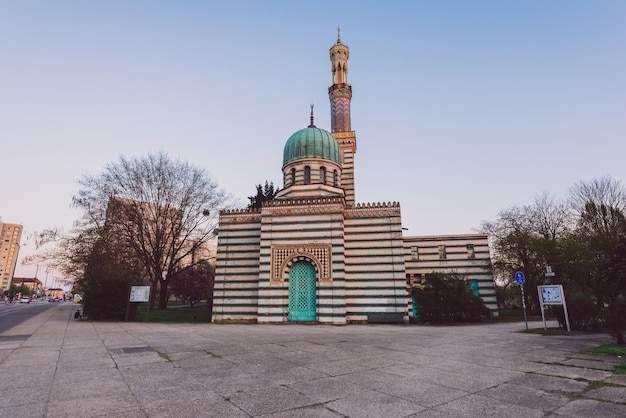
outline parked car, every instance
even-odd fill
[[[30,298],[26,296],[22,296],[20,299],[20,303],[30,303]]]

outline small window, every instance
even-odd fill
[[[325,167],[321,167],[320,172],[320,183],[325,184],[326,184],[326,169]]]
[[[304,170],[304,184],[310,184],[311,174],[311,170],[309,166],[306,166]]]
[[[470,258],[475,258],[474,244],[468,244],[466,245],[467,253],[467,257]]]
[[[443,245],[439,245],[438,248],[439,255],[439,259],[445,259],[447,258],[446,251],[446,247]]]
[[[295,168],[292,168],[291,171],[291,185],[295,185],[296,179],[296,172]]]
[[[333,175],[333,185],[334,187],[338,187],[338,175],[337,170],[334,170]]]
[[[416,247],[411,247],[411,259],[416,260],[420,259],[419,258],[419,251],[418,247],[414,246]]]

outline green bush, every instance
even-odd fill
[[[129,298],[130,285],[137,284],[137,274],[122,262],[115,259],[98,247],[92,251],[88,264],[85,269],[84,276],[78,284],[83,290],[83,298],[82,302],[87,318],[95,320],[124,320]]]
[[[599,312],[595,300],[588,294],[581,292],[574,292],[566,297],[566,300],[571,330],[583,330],[598,331],[600,327],[599,316]],[[562,306],[555,307],[555,312],[560,324],[564,327],[565,325],[565,320]]]
[[[481,299],[473,294],[468,285],[467,281],[455,274],[432,273],[427,275],[422,287],[415,287],[411,289],[411,294],[417,306],[419,322],[433,324],[467,322],[477,322],[489,316],[489,310],[484,305]]]
[[[615,298],[609,306],[603,310],[602,315],[606,325],[611,331],[613,335],[617,340],[617,343],[621,345],[626,345],[624,337],[624,332],[626,332],[626,298],[622,296]]]

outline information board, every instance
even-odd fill
[[[554,285],[550,286],[540,286],[540,293],[542,300],[543,305],[562,305],[563,303],[562,289],[560,285]]]
[[[130,294],[130,302],[148,302],[150,294],[150,286],[132,286]]]

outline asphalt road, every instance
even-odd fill
[[[47,309],[60,303],[68,303],[66,302],[53,302],[33,301],[30,303],[24,303],[16,302],[9,304],[4,304],[4,302],[0,302],[0,333],[1,333],[37,315]]]

